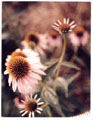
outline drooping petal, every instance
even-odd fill
[[[63,23],[59,20],[56,21],[61,25]]]
[[[15,93],[17,86],[17,82],[15,78],[13,78],[12,81],[12,88]]]
[[[70,24],[71,27],[75,22],[76,21],[72,21]]]
[[[41,75],[46,75],[46,73],[41,70],[37,69],[33,69],[32,71]]]
[[[34,112],[32,112],[32,117],[34,117]]]
[[[30,112],[29,112],[29,116],[30,118],[32,113]]]
[[[39,102],[38,105],[40,105],[44,104],[44,102]]]
[[[8,72],[6,69],[4,72],[5,75],[9,73]]]
[[[42,113],[38,110],[35,111],[40,114]]]
[[[28,112],[29,111],[25,111],[22,115],[23,116],[25,116]]]
[[[67,22],[68,25],[70,20],[70,19],[68,17]]]
[[[66,23],[66,18],[64,18],[64,23]]]
[[[37,97],[37,93],[34,97],[35,101]]]
[[[73,24],[70,28],[72,29],[76,27],[76,23],[74,26]]]
[[[37,109],[41,111],[43,111],[43,109],[39,107]]]
[[[39,98],[35,101],[37,101],[37,103],[42,99],[40,98]]]
[[[31,78],[35,78],[37,80],[42,80],[41,76],[36,73],[32,72],[30,72],[29,75]]]
[[[9,74],[8,82],[9,86],[11,86],[12,78]]]

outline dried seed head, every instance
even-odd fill
[[[11,76],[17,78],[15,79],[19,79],[23,77],[28,74],[29,70],[29,65],[27,61],[26,61],[24,57],[18,56],[14,57],[12,57],[8,63],[7,68],[8,71]]]
[[[84,31],[85,31],[83,27],[79,26],[78,26],[74,29],[74,33],[79,37],[82,37],[84,33]]]

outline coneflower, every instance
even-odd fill
[[[61,34],[63,33],[67,33],[72,31],[72,29],[76,27],[76,25],[75,23],[74,25],[75,21],[73,21],[70,23],[69,24],[70,20],[68,17],[67,21],[65,17],[63,22],[62,22],[59,20],[58,19],[56,23],[53,24],[55,25],[52,25],[53,28]]]
[[[37,93],[32,99],[32,93],[31,95],[27,95],[23,97],[26,99],[22,99],[20,100],[21,102],[18,101],[18,97],[14,99],[15,105],[16,107],[20,109],[20,112],[22,116],[25,116],[27,113],[29,116],[30,118],[31,116],[34,117],[35,116],[35,112],[39,113],[40,115],[43,110],[41,107],[42,104],[43,106],[44,102],[41,102],[41,98],[37,98]]]
[[[12,88],[15,93],[17,86],[19,91],[19,92],[23,94],[27,94],[33,91],[33,89],[36,83],[37,85],[38,81],[38,80],[42,80],[41,75],[45,75],[44,71],[43,71],[45,68],[46,67],[41,64],[39,56],[36,55],[38,54],[33,54],[33,51],[32,54],[29,54],[29,51],[27,55],[25,51],[25,53],[22,51],[17,50],[17,51],[14,52],[9,56],[8,57],[5,64],[6,65],[6,69],[4,73],[5,74],[9,74],[8,82],[10,87],[11,83],[12,83]],[[21,54],[18,54],[19,53]],[[27,57],[28,56],[30,57]]]
[[[22,44],[24,48],[30,48],[34,50],[40,54],[40,55],[44,55],[44,50],[46,50],[47,46],[46,35],[42,35],[35,32],[28,32],[25,37],[25,39],[20,43]]]

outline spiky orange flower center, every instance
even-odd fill
[[[78,37],[82,37],[84,33],[84,31],[85,31],[83,27],[78,26],[78,28],[77,26],[74,30],[74,32]]]
[[[32,99],[30,100],[28,100],[25,105],[25,109],[30,112],[35,111],[37,109],[37,105],[38,106],[36,101]]]
[[[16,51],[12,53],[11,56],[13,57],[17,56],[26,57],[26,56],[22,51],[16,52]]]
[[[26,61],[24,57],[18,56],[14,57],[12,57],[8,63],[7,68],[8,71],[11,76],[17,78],[15,79],[19,79],[23,77],[28,74],[29,70],[29,65],[27,61]]]
[[[68,24],[63,24],[59,25],[59,30],[64,33],[67,33],[70,29],[70,25]]]
[[[26,35],[25,40],[28,42],[32,42],[36,44],[36,46],[39,42],[39,38],[37,34],[33,32],[30,32]]]

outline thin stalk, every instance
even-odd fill
[[[66,50],[66,35],[63,35],[63,38],[64,44],[61,56],[59,60],[59,62],[57,66],[56,79],[59,75],[60,69],[62,64],[62,60],[63,61]]]

